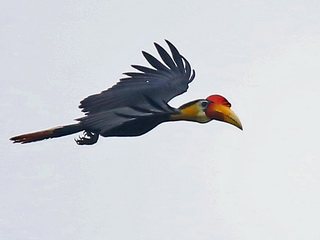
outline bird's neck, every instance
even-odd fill
[[[180,107],[179,106],[180,113],[171,115],[170,118],[171,121],[177,121],[181,120],[197,122],[201,123],[205,123],[210,121],[211,119],[208,118],[202,109],[199,108],[197,103],[195,102],[192,102],[185,104]]]

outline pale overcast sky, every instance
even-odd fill
[[[319,146],[320,58],[320,1],[269,1],[240,0],[220,1],[144,1],[113,0],[107,1],[23,1],[9,0],[1,3],[0,50],[1,87],[0,104],[2,137],[0,141],[0,239],[11,240],[68,240],[72,239],[153,240],[257,240],[316,240],[320,239],[320,150]],[[165,46],[164,38],[172,41],[196,71],[196,78],[187,93],[169,102],[175,108],[186,102],[218,93],[228,98],[244,126],[244,131],[220,122],[212,122],[205,125],[187,122],[165,123],[144,136],[133,138],[102,138],[94,146],[77,146],[73,140],[77,135],[24,145],[12,144],[8,139],[15,135],[71,123],[73,119],[83,116],[77,105],[84,97],[110,87],[134,64],[146,64],[140,50],[145,50],[156,55],[153,41]]]

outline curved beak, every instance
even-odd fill
[[[206,115],[210,118],[216,120],[228,123],[233,125],[237,127],[242,130],[243,130],[243,128],[240,120],[236,114],[229,108],[231,107],[221,104],[210,104],[207,109],[206,111]]]

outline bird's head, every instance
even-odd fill
[[[194,121],[202,123],[208,122],[212,120],[216,120],[228,123],[233,125],[237,127],[242,130],[242,125],[239,119],[235,113],[230,109],[231,105],[227,99],[219,95],[211,95],[205,99],[201,99],[190,102],[183,105],[179,107],[181,114],[176,115],[172,116],[172,120],[185,120]]]
[[[240,120],[237,116],[231,109],[231,105],[227,99],[219,95],[212,95],[206,98],[207,103],[207,107],[204,111],[207,117],[211,120],[216,120],[225,122],[233,125],[237,127],[242,130],[242,125]]]

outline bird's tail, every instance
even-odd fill
[[[50,138],[54,138],[72,134],[84,130],[83,128],[84,127],[79,124],[72,124],[70,125],[62,126],[49,129],[31,133],[21,135],[10,138],[14,143],[23,143],[21,144],[28,143],[38,141]]]

